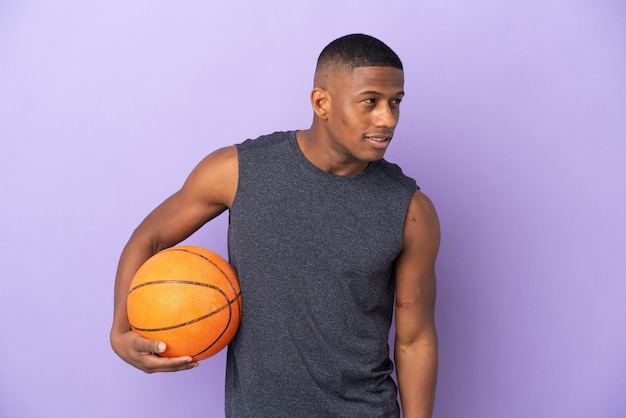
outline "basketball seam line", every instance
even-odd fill
[[[230,327],[230,326],[232,319],[232,303],[229,303],[228,306],[230,311],[227,324],[226,325],[218,337],[210,344],[202,350],[192,356],[194,358],[201,355],[212,348],[214,345],[218,343],[222,337]],[[236,299],[237,299],[241,299],[239,298],[240,294],[238,294]],[[241,308],[241,305],[240,300],[239,301],[239,305]],[[234,302],[235,300],[231,301]]]
[[[130,325],[133,330],[145,332],[156,332],[169,330],[178,328],[192,324],[198,322],[207,318],[229,307],[234,303],[238,301],[241,297],[241,293],[238,293],[233,300],[228,300],[226,304],[208,314],[202,316],[186,322],[166,327],[156,328],[142,328],[136,327],[131,324]],[[215,289],[221,292],[221,289],[217,288]],[[226,296],[222,291],[221,293]]]
[[[162,280],[155,280],[139,284],[129,290],[129,294],[138,289],[149,285],[166,284],[184,284],[193,285],[211,288],[223,292],[219,287],[206,283],[188,280],[170,279],[166,279]]]
[[[196,255],[204,259],[214,266],[214,267],[220,271],[220,272],[228,282],[234,292],[235,289],[229,278],[228,274],[221,268],[212,260],[202,254],[198,253],[187,248],[179,247],[171,247],[163,251],[178,251],[185,252]],[[233,271],[236,276],[236,273],[233,269]]]

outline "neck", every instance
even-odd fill
[[[330,142],[324,132],[321,132],[313,126],[310,129],[296,132],[296,138],[300,149],[306,158],[314,165],[320,169],[331,174],[342,176],[355,175],[359,174],[365,170],[368,166],[369,162],[363,161],[359,161],[353,158],[342,155],[335,150],[330,146]]]

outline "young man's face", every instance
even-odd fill
[[[336,72],[332,75],[333,81],[329,87],[329,92],[331,100],[328,115],[328,130],[334,152],[342,155],[346,158],[362,162],[376,161],[382,158],[391,140],[399,118],[399,108],[400,102],[404,95],[404,78],[402,70],[391,67],[358,67],[349,72]]]

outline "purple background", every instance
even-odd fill
[[[407,94],[398,131],[388,156],[419,182],[438,207],[443,228],[437,312],[441,358],[435,416],[471,418],[626,417],[626,218],[626,4],[620,0],[496,1],[492,0],[244,2],[86,1],[34,1],[0,0],[0,232],[2,237],[0,308],[0,417],[222,417],[224,353],[201,363],[201,367],[186,373],[146,375],[123,363],[109,348],[108,334],[112,313],[113,278],[119,253],[134,227],[157,204],[176,190],[201,157],[216,148],[272,131],[307,128],[312,118],[308,98],[317,53],[333,38],[353,31],[377,35],[398,52],[405,64]],[[188,240],[225,254],[225,217],[221,217]]]

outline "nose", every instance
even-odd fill
[[[374,126],[378,128],[395,128],[398,121],[399,116],[399,112],[387,103],[380,103],[376,112],[373,122]]]

